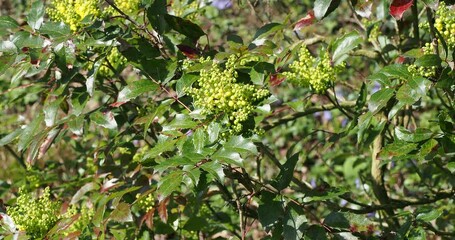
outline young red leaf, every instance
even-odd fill
[[[413,0],[393,0],[393,1],[390,6],[390,13],[396,20],[400,20],[402,17],[404,12],[412,6],[413,2]]]
[[[199,57],[199,53],[198,50],[191,47],[184,45],[180,44],[176,46],[182,53],[190,59],[195,59]]]
[[[282,83],[285,79],[286,78],[277,74],[271,74],[270,77],[270,82],[271,86],[276,86]]]
[[[307,15],[299,20],[297,22],[295,25],[293,30],[295,31],[299,31],[302,28],[306,26],[308,26],[314,23],[315,22],[315,18],[314,13],[311,9],[310,11],[308,11]]]

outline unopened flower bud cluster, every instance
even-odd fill
[[[442,1],[440,1],[439,6],[436,12],[435,28],[439,31],[447,43],[448,47],[454,49],[455,47],[455,11],[446,6],[446,4]]]
[[[85,17],[90,16],[94,18],[101,14],[98,4],[98,0],[53,0],[50,8],[48,8],[47,12],[50,18],[54,21],[60,21],[66,23],[74,33],[82,26],[82,21]]]
[[[437,67],[435,66],[428,67],[422,66],[417,66],[413,64],[412,64],[408,66],[408,71],[414,76],[421,76],[427,78],[433,77],[436,75]],[[422,47],[422,51],[424,55],[434,54],[435,49],[433,45],[430,43],[426,43],[424,47]]]
[[[122,12],[126,14],[130,14],[134,13],[138,11],[141,0],[115,0],[114,2],[115,4]],[[116,10],[111,7],[106,11],[110,14],[115,16],[120,14],[116,11]]]
[[[139,209],[145,212],[151,211],[154,205],[155,200],[152,193],[148,193],[145,197],[140,198],[141,196],[142,195],[138,194],[137,193],[136,198],[139,199],[136,203]]]
[[[228,59],[223,69],[217,62],[213,62],[210,69],[201,69],[200,76],[195,85],[187,91],[194,101],[194,106],[202,109],[202,114],[207,115],[214,115],[222,113],[226,114],[229,118],[229,126],[232,133],[238,133],[242,131],[243,127],[242,123],[248,119],[248,117],[252,115],[257,103],[268,97],[270,93],[267,89],[259,88],[251,84],[247,84],[238,82],[238,74],[235,67],[248,63],[245,61],[241,61],[237,55],[231,55]],[[207,62],[212,61],[209,59],[202,59],[201,62]]]
[[[16,200],[16,204],[7,209],[8,214],[14,221],[19,230],[24,231],[32,238],[41,238],[54,226],[59,219],[59,212],[61,204],[57,201],[52,201],[50,198],[50,191],[47,186],[40,197],[35,197],[30,193],[26,193],[21,188],[19,191],[19,196]]]
[[[304,87],[310,87],[313,92],[318,93],[322,93],[326,91],[331,85],[335,79],[337,74],[344,66],[340,65],[340,66],[333,67],[328,52],[324,52],[318,59],[312,56],[306,46],[302,46],[299,51],[298,59],[289,65],[290,71],[282,73],[291,83]]]

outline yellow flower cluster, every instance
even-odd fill
[[[421,76],[427,78],[434,77],[436,74],[436,70],[438,69],[434,66],[428,67],[421,66],[417,66],[413,64],[412,64],[408,66],[408,71],[414,76]],[[430,43],[426,43],[424,47],[421,48],[421,49],[424,54],[425,55],[434,54],[435,49],[433,45]]]
[[[74,221],[64,233],[66,235],[70,234],[70,233],[78,231],[82,233],[89,225],[95,213],[93,208],[85,207],[87,206],[82,206],[79,212],[77,208],[75,205],[72,205],[62,217],[68,219],[72,217],[78,213],[78,212],[81,213],[80,214],[76,221]]]
[[[36,198],[30,193],[26,193],[21,188],[19,191],[19,197],[17,198],[15,206],[10,207],[6,210],[8,214],[14,221],[19,230],[24,231],[32,238],[41,238],[53,227],[60,218],[59,211],[61,205],[59,202],[50,200],[50,191],[48,187],[44,189],[42,196]]]
[[[139,199],[136,203],[139,209],[145,212],[147,212],[151,210],[153,208],[155,200],[152,193],[149,193],[147,196],[140,198],[142,196],[138,193],[136,196],[136,199]]]
[[[116,71],[118,71],[122,70],[125,66],[127,62],[127,59],[120,53],[116,47],[113,47],[110,52],[108,56],[106,57],[108,62],[109,62]],[[111,76],[114,74],[110,68],[109,69],[108,64],[107,62],[100,66],[99,73],[105,76]]]
[[[70,29],[74,32],[78,30],[82,25],[82,20],[88,16],[92,19],[100,15],[101,13],[98,4],[98,0],[53,0],[50,8],[48,8],[47,12],[50,18],[55,21],[60,21],[65,23],[70,26]]]
[[[142,0],[115,0],[114,2],[117,7],[124,13],[127,14],[131,14],[136,12],[137,11],[138,11],[141,1]],[[115,8],[110,7],[107,9],[107,13],[115,16],[120,14],[114,9]]]
[[[210,69],[202,69],[200,72],[200,77],[197,81],[196,85],[188,90],[189,95],[193,98],[195,107],[202,109],[202,114],[209,115],[214,115],[222,113],[226,114],[229,118],[229,125],[232,133],[238,133],[242,131],[243,127],[242,123],[246,121],[253,112],[257,103],[265,99],[271,93],[266,89],[259,89],[255,86],[251,84],[246,84],[237,82],[238,75],[235,69],[238,56],[232,54],[226,62],[224,70],[218,63],[213,62]],[[207,62],[212,61],[209,59],[204,59],[200,62]]]
[[[290,82],[300,86],[306,87],[310,87],[315,93],[322,93],[326,91],[330,86],[335,79],[336,73],[344,67],[343,65],[335,67],[332,66],[330,58],[327,52],[323,53],[319,59],[312,57],[306,46],[302,46],[299,51],[298,60],[290,64],[291,72],[284,72],[283,74]]]
[[[440,1],[439,6],[436,12],[437,19],[435,21],[435,27],[441,34],[447,43],[447,44],[451,49],[455,48],[455,11],[452,10],[447,7],[443,1]]]

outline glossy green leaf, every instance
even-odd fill
[[[9,16],[0,16],[0,33],[5,33],[7,29],[15,29],[19,27],[19,23],[16,20]]]
[[[283,29],[284,27],[282,24],[278,23],[270,23],[263,26],[259,29],[256,32],[253,38],[254,39],[259,39],[267,37],[269,35],[273,34],[278,31]]]
[[[54,39],[56,39],[59,41],[63,41],[67,38],[71,37],[71,31],[68,25],[65,24],[60,22],[61,23],[53,22],[45,22],[40,29],[41,34],[45,34]]]
[[[386,88],[378,91],[373,94],[368,102],[368,107],[369,111],[375,114],[385,107],[394,94],[394,90],[390,88]]]
[[[415,143],[410,143],[402,141],[395,141],[394,143],[388,144],[382,149],[381,154],[383,156],[389,157],[394,156],[402,156],[407,154],[412,151],[416,150],[417,144]]]
[[[158,188],[158,192],[161,196],[160,195],[160,199],[163,199],[179,189],[184,177],[184,172],[179,170],[177,171],[173,171],[161,179]]]
[[[232,164],[235,165],[239,166],[243,166],[243,160],[239,153],[234,150],[230,149],[227,149],[223,147],[212,155],[212,159],[218,160],[222,163]]]
[[[255,144],[249,139],[245,138],[242,136],[232,136],[228,141],[228,142],[223,145],[225,149],[230,150],[237,152],[241,154],[253,154],[253,155],[257,154],[257,148]]]
[[[114,117],[114,114],[110,111],[102,112],[100,111],[96,111],[90,115],[90,119],[96,124],[102,127],[109,129],[116,129],[118,125]]]
[[[142,94],[149,92],[154,92],[159,89],[159,85],[148,79],[141,79],[143,80],[134,81],[129,84],[119,92],[117,99],[117,103],[122,103],[130,101],[130,100],[135,98]]]
[[[206,134],[205,132],[201,127],[194,132],[193,139],[194,148],[196,152],[200,153],[204,147],[206,142]]]
[[[406,83],[397,91],[396,96],[397,100],[409,105],[413,104],[421,98],[425,96],[426,95],[431,84],[431,81],[427,80],[426,78],[420,77],[413,77]]]
[[[421,212],[417,214],[416,218],[417,220],[421,220],[427,222],[428,222],[432,221],[436,219],[442,215],[442,211],[438,209],[428,209],[427,211]]]
[[[418,128],[414,133],[410,131],[405,128],[400,126],[400,127],[395,128],[395,134],[397,138],[397,139],[408,142],[420,142],[428,139],[432,137],[434,134],[430,129],[422,128]]]
[[[306,231],[306,225],[307,221],[306,217],[302,213],[298,213],[293,209],[288,207],[286,210],[285,216],[283,220],[283,235],[284,239],[295,240],[299,240],[303,238],[304,234]]]
[[[6,135],[1,138],[0,139],[0,146],[3,146],[8,144],[15,140],[21,134],[23,130],[22,128],[17,128],[17,129]]]
[[[29,26],[36,30],[40,28],[43,22],[44,18],[45,10],[43,1],[34,1],[32,4],[31,9],[28,15],[27,16],[27,22]]]
[[[259,220],[263,227],[267,229],[272,227],[279,222],[279,221],[283,216],[284,211],[282,205],[282,203],[277,201],[269,201],[271,202],[266,202],[258,206],[258,216]]]
[[[348,53],[355,48],[363,41],[363,37],[357,32],[353,31],[339,38],[333,43],[332,50],[332,60],[335,66],[341,63],[348,57]]]
[[[20,136],[18,144],[18,150],[21,151],[28,147],[33,140],[35,139],[35,135],[36,135],[41,132],[40,131],[40,126],[44,119],[44,117],[42,114],[38,114],[26,127]]]
[[[338,6],[340,4],[340,0],[316,0],[314,3],[314,9],[313,7],[315,17],[319,20],[323,19],[325,17],[335,10]]]
[[[393,79],[399,79],[406,80],[406,81],[412,78],[412,74],[410,73],[409,72],[406,66],[407,65],[399,64],[395,64],[393,65],[389,65],[380,70],[379,72],[387,76],[388,78]]]
[[[200,37],[205,35],[204,31],[197,25],[190,21],[179,17],[167,14],[166,15],[165,13],[164,18],[169,26],[174,30],[194,40],[198,40]]]
[[[288,158],[287,160],[282,166],[282,167],[279,174],[276,179],[275,183],[275,187],[280,191],[288,187],[294,175],[294,170],[298,160],[299,160],[299,154],[297,153]]]
[[[442,62],[442,61],[438,55],[434,54],[427,54],[417,59],[414,64],[417,66],[427,67],[436,66],[440,66]]]
[[[150,149],[144,157],[143,159],[154,158],[164,152],[172,150],[175,148],[175,144],[177,143],[177,139],[166,139],[161,141],[160,141],[151,149]]]

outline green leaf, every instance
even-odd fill
[[[368,102],[368,107],[369,111],[375,114],[378,112],[387,105],[387,102],[391,99],[394,94],[394,90],[390,88],[386,88],[378,91],[373,94]]]
[[[223,182],[225,177],[225,176],[222,165],[217,161],[212,161],[201,165],[201,168],[207,172],[216,179],[221,182]]]
[[[184,172],[180,170],[178,170],[172,172],[165,176],[160,180],[158,188],[158,192],[161,196],[160,195],[160,199],[163,199],[179,189],[184,177]]]
[[[283,235],[284,239],[288,240],[299,240],[303,238],[304,232],[306,232],[306,226],[307,220],[304,214],[300,213],[298,213],[292,208],[288,207],[286,210],[285,216],[283,222]]]
[[[175,144],[177,143],[177,139],[171,139],[173,140],[166,139],[164,139],[160,141],[151,149],[150,149],[144,157],[143,160],[151,158],[154,158],[164,152],[172,150],[176,147]]]
[[[219,139],[218,138],[218,137],[221,130],[221,124],[218,123],[213,121],[213,122],[210,123],[207,129],[208,135],[208,140],[210,144],[216,143],[214,142]]]
[[[418,213],[416,217],[417,220],[421,220],[427,222],[428,222],[432,221],[436,219],[442,215],[442,211],[438,209],[436,209],[430,208],[432,209],[427,209],[422,212]]]
[[[237,152],[241,154],[251,154],[255,155],[258,153],[256,145],[249,139],[245,138],[242,136],[232,136],[229,140],[228,142],[223,145],[225,149],[230,150]]]
[[[197,126],[199,124],[193,120],[189,115],[185,114],[176,114],[175,118],[168,124],[164,125],[163,126],[163,131],[169,131],[179,129],[191,129]]]
[[[420,148],[419,153],[418,155],[423,158],[425,157],[433,151],[438,144],[438,142],[434,139],[430,139],[424,143]]]
[[[304,240],[327,240],[327,234],[325,229],[319,225],[311,225],[306,231],[305,233]]]
[[[269,35],[274,33],[284,28],[284,27],[282,24],[278,23],[270,23],[263,26],[259,29],[256,32],[253,38],[253,40],[255,39],[259,39],[264,38]]]
[[[185,95],[185,89],[191,87],[194,82],[200,77],[198,74],[184,74],[177,82],[176,86],[176,90],[179,98]]]
[[[199,231],[208,226],[208,221],[203,217],[199,217],[195,216],[193,217],[192,217],[184,224],[183,229],[187,230],[188,231]]]
[[[275,181],[277,190],[281,191],[282,190],[288,187],[293,177],[295,167],[299,158],[299,154],[297,153],[288,158],[287,160],[282,166],[281,170]]]
[[[0,139],[0,146],[4,146],[15,140],[21,134],[23,130],[22,128],[17,128],[17,129],[10,133]]]
[[[389,65],[381,69],[379,72],[385,75],[390,79],[401,79],[406,81],[412,78],[412,74],[410,73],[409,72],[405,64],[395,64],[393,65]]]
[[[112,220],[119,222],[132,222],[133,220],[132,214],[130,209],[130,205],[126,203],[122,202],[123,203],[119,203],[111,213],[109,217]]]
[[[350,225],[349,221],[343,213],[337,212],[332,212],[327,216],[326,216],[323,223],[331,227],[342,229],[347,229],[351,226]]]
[[[40,114],[34,118],[32,122],[29,123],[22,133],[19,139],[18,148],[19,151],[21,151],[28,147],[31,142],[35,139],[35,135],[36,135],[41,132],[40,131],[40,126],[44,118],[45,117],[41,114]]]
[[[53,126],[56,120],[58,111],[63,100],[63,98],[60,98],[48,103],[47,102],[43,108],[43,111],[45,116],[44,120],[47,127]]]
[[[390,110],[387,117],[388,117],[389,120],[393,118],[398,112],[399,111],[406,105],[406,103],[402,101],[400,101],[394,105]]]
[[[194,147],[197,153],[201,153],[203,148],[204,148],[206,140],[206,135],[205,131],[201,128],[198,128],[193,135],[193,141]]]
[[[223,148],[220,149],[212,155],[212,159],[218,160],[223,163],[231,164],[239,166],[243,166],[243,160],[238,152],[235,151],[231,149],[227,149],[223,147]]]
[[[335,66],[341,63],[348,57],[348,53],[356,47],[363,41],[363,37],[357,32],[353,31],[338,39],[333,43],[332,50],[333,48],[332,60]]]
[[[396,98],[400,101],[404,103],[409,105],[413,104],[421,98],[425,96],[429,89],[431,85],[431,81],[427,80],[426,78],[420,77],[413,77],[399,89],[396,94]]]
[[[325,17],[335,10],[338,6],[340,4],[340,0],[316,0],[314,3],[314,9],[313,7],[315,17],[319,20],[323,19]]]
[[[86,87],[87,93],[91,96],[93,96],[94,90],[95,79],[96,79],[99,69],[104,61],[104,58],[100,58],[94,63],[93,67],[89,72],[88,77],[86,80]]]
[[[159,85],[148,79],[141,79],[143,80],[134,81],[130,83],[124,88],[119,92],[117,99],[117,103],[123,103],[127,102],[132,99],[138,97],[138,96],[147,92],[154,92],[159,89]]]
[[[34,1],[32,4],[31,10],[27,16],[27,21],[29,26],[36,30],[40,28],[43,22],[44,18],[45,10],[43,1]]]
[[[271,228],[279,222],[279,221],[283,216],[284,211],[282,205],[282,203],[277,201],[268,201],[258,206],[258,216],[259,220],[262,225],[266,230]]]
[[[78,190],[73,196],[71,200],[70,204],[74,204],[80,201],[84,195],[88,192],[92,191],[97,190],[100,188],[99,185],[93,182],[88,182],[90,183],[87,183]]]
[[[102,127],[109,129],[116,129],[117,127],[117,123],[114,117],[114,114],[110,111],[103,112],[97,111],[90,115],[90,119],[96,124]]]
[[[383,148],[381,152],[381,156],[401,156],[405,155],[414,150],[416,150],[417,144],[415,143],[410,143],[402,141],[396,141],[392,143],[387,145]]]
[[[402,141],[411,142],[417,143],[431,138],[434,134],[433,133],[430,129],[423,128],[419,128],[413,133],[406,129],[406,128],[400,126],[395,128],[395,134],[397,138],[398,139]]]
[[[438,55],[434,54],[427,54],[417,59],[414,64],[417,66],[427,67],[436,66],[441,66],[442,61]]]
[[[19,23],[15,20],[9,16],[0,16],[0,33],[4,34],[7,29],[15,29],[19,27]]]
[[[40,33],[45,34],[54,39],[58,39],[59,41],[63,41],[67,38],[71,37],[71,31],[68,25],[67,25],[62,22],[59,23],[55,22],[46,22],[40,29]]]
[[[197,25],[190,21],[179,17],[167,14],[166,15],[165,13],[164,18],[169,26],[174,30],[192,39],[193,40],[198,40],[200,37],[205,35],[204,31]]]

